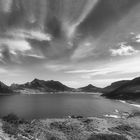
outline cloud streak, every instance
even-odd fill
[[[114,78],[115,80],[117,74],[118,75],[118,78],[121,79],[122,75],[126,75],[127,73],[127,76],[125,78],[131,77],[132,79],[131,74],[138,74],[140,71],[140,62],[139,60],[140,58],[138,57],[135,58],[122,61],[121,62],[120,64],[119,62],[113,63],[115,62],[108,64],[106,64],[102,66],[100,66],[101,68],[85,69],[74,70],[70,71],[66,71],[66,73],[71,74],[77,74],[83,78],[86,79],[91,79],[96,77],[96,79],[100,78],[104,79],[105,77],[109,77],[109,75],[111,75],[110,79]],[[130,77],[128,76],[130,73]]]
[[[87,39],[89,40],[85,40],[85,41],[80,43],[76,50],[74,52],[72,56],[71,57],[72,60],[81,60],[88,57],[95,55],[94,50],[96,48],[96,44],[93,40],[93,38],[91,42],[91,39]]]

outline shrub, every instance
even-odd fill
[[[20,119],[14,114],[10,114],[2,118],[3,122],[2,128],[5,133],[15,136],[22,131],[19,130],[19,125],[24,124],[30,123],[29,122],[24,120],[25,119]]]
[[[18,130],[16,125],[7,123],[8,122],[4,122],[2,128],[5,133],[16,136],[18,134]]]
[[[91,119],[82,119],[81,121],[86,124],[90,124],[93,120]]]
[[[129,118],[135,117],[139,117],[140,116],[140,112],[134,111],[136,112],[131,113],[128,117]]]
[[[3,121],[10,123],[18,124],[17,123],[19,122],[19,118],[14,114],[10,114],[6,116],[5,116],[1,119],[3,119]]]
[[[14,114],[12,113],[8,115],[3,117],[2,120],[11,124],[15,124],[19,125],[20,124],[30,124],[30,121],[28,121],[23,119],[17,118],[19,117]]]
[[[53,137],[50,138],[50,140],[62,140],[58,138],[53,136]]]
[[[96,135],[92,135],[88,140],[129,140],[127,139],[123,136],[117,135],[113,134],[115,135],[111,134],[113,135],[109,134],[94,134]]]
[[[132,129],[133,128],[128,125],[120,125],[114,128],[115,129],[119,131],[125,132],[126,131],[131,131]]]

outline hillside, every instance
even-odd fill
[[[125,83],[115,90],[107,94],[104,94],[104,96],[109,97],[107,98],[120,99],[125,99],[132,100],[140,98],[140,77],[136,78]]]
[[[0,83],[0,94],[8,94],[13,92],[10,87],[9,87],[3,83],[1,81]]]
[[[107,94],[115,90],[123,85],[128,82],[130,81],[128,80],[121,80],[123,81],[119,81],[115,82],[108,86],[102,89],[102,92],[105,94]]]

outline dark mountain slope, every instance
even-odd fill
[[[102,92],[105,94],[107,94],[115,90],[123,85],[128,82],[130,81],[128,80],[122,80],[124,81],[119,81],[115,82],[108,86],[102,89]]]
[[[107,94],[104,94],[106,97],[116,99],[126,99],[130,100],[132,99],[136,99],[140,98],[140,77],[136,78],[127,82],[115,90]]]
[[[12,91],[11,88],[4,84],[5,83],[0,82],[0,94],[4,94],[9,93],[7,94],[12,93],[14,92]]]

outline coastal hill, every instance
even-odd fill
[[[102,89],[98,87],[96,87],[91,84],[87,85],[89,86],[82,87],[78,89],[78,91],[85,92],[101,92]]]
[[[27,90],[25,89],[37,90],[43,92],[53,92],[68,91],[72,91],[73,89],[65,85],[58,81],[54,81],[52,80],[48,81],[36,79],[33,80],[33,81],[25,83],[26,84],[20,84],[22,85],[15,84],[11,85],[11,88],[14,90]]]
[[[0,83],[0,94],[6,94],[13,93],[13,91],[9,88],[11,87],[9,87],[3,83],[1,81]]]
[[[109,98],[116,99],[124,99],[128,100],[132,99],[131,100],[135,99],[140,98],[140,77],[136,78],[132,80],[124,82],[122,85],[115,90],[114,90],[111,92],[103,94],[103,96],[105,96]]]
[[[123,80],[121,81],[113,82],[112,84],[102,89],[102,93],[107,94],[114,91],[115,90],[120,87],[124,84],[130,81],[128,80]]]

